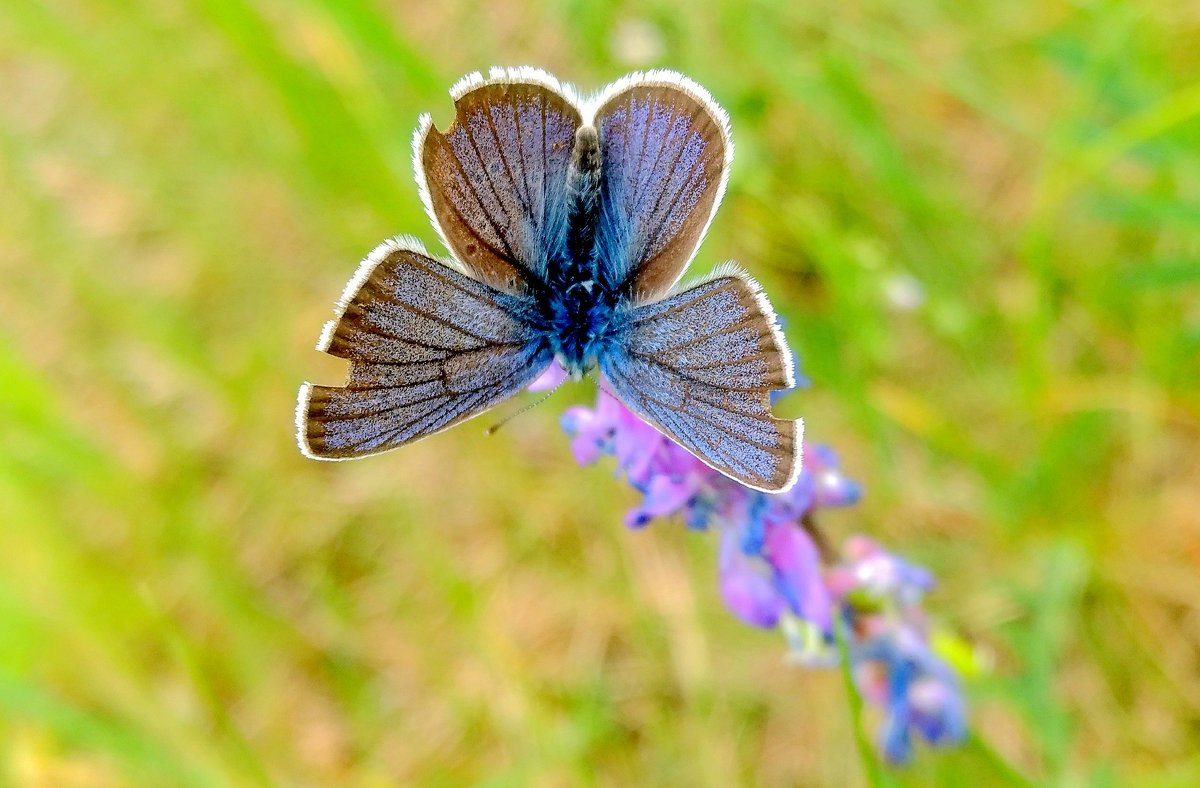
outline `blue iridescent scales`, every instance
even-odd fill
[[[789,489],[800,470],[801,423],[772,416],[769,393],[794,385],[791,355],[767,300],[754,280],[730,265],[686,288],[677,285],[721,201],[733,152],[726,116],[704,89],[677,73],[658,71],[628,75],[587,100],[543,71],[524,68],[469,75],[451,89],[457,115],[443,133],[424,115],[414,137],[414,168],[427,213],[453,258],[437,261],[415,239],[391,239],[373,250],[349,283],[317,348],[352,362],[345,386],[303,385],[297,410],[298,441],[304,454],[319,459],[351,459],[398,448],[473,417],[519,392],[556,360],[575,378],[598,367],[604,385],[645,420],[715,469],[757,490]]]

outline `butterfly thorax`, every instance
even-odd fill
[[[597,130],[591,126],[583,126],[577,130],[567,178],[569,204],[563,253],[548,261],[546,294],[543,299],[542,310],[547,340],[556,357],[572,377],[579,378],[595,364],[597,358],[616,334],[614,315],[618,301],[617,295],[597,276],[596,245],[596,229],[600,205],[601,159]]]

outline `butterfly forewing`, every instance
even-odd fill
[[[328,324],[318,348],[351,361],[348,381],[344,387],[303,386],[297,413],[299,443],[307,455],[321,459],[348,459],[382,452],[420,439],[472,417],[523,390],[552,360],[542,341],[516,316],[520,308],[514,299],[427,256],[417,245],[390,240],[373,251],[346,290],[339,317]]]
[[[632,309],[627,334],[617,348],[600,359],[601,368],[611,388],[630,408],[713,468],[747,485],[767,492],[790,488],[800,468],[801,422],[773,418],[770,407],[770,392],[793,385],[790,353],[756,284],[742,274],[717,276],[664,300]]]
[[[725,114],[700,87],[677,74],[652,72],[617,82],[602,95],[594,120],[599,132],[602,159],[601,206],[597,236],[597,256],[602,282],[632,298],[643,302],[662,295],[675,283],[695,253],[723,192],[732,150]]]
[[[426,116],[414,142],[414,152],[427,209],[456,258],[477,278],[505,291],[517,292],[545,278],[548,259],[563,255],[567,218],[567,170],[580,114],[571,97],[565,95],[550,76],[532,70],[497,74],[494,79],[467,78],[454,92],[456,115],[445,133],[435,128]]]

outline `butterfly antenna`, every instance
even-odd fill
[[[564,378],[541,397],[535,401],[525,406],[493,425],[484,430],[484,434],[490,436],[496,433],[502,427],[517,417],[540,405],[550,398],[567,379]]]

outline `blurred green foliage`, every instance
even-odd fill
[[[357,259],[384,237],[404,231],[434,243],[412,182],[408,142],[419,111],[449,119],[448,87],[463,73],[493,65],[537,64],[589,90],[639,66],[683,69],[730,109],[738,151],[730,191],[695,268],[734,257],[765,281],[815,384],[783,407],[806,416],[810,438],[834,444],[869,492],[865,504],[825,523],[833,533],[867,532],[933,568],[943,582],[930,601],[943,627],[966,636],[983,668],[970,683],[973,741],[880,778],[910,784],[1200,785],[1200,47],[1200,10],[1183,0],[963,4],[941,0],[422,3],[373,0],[7,1],[0,12],[0,723],[3,782],[22,785],[423,784],[841,785],[865,780],[839,675],[785,667],[778,638],[739,626],[717,600],[712,542],[669,526],[631,534],[619,525],[629,494],[602,469],[574,468],[555,420],[566,402],[592,396],[581,384],[488,439],[467,426],[388,457],[334,466],[302,460],[292,442],[292,407],[300,380],[340,381],[342,366],[310,348]]]

